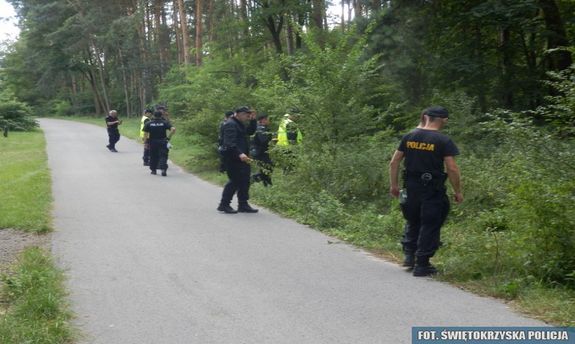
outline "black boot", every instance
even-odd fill
[[[239,212],[234,209],[228,204],[226,204],[220,203],[220,204],[217,209],[219,211],[223,212],[227,214],[234,214]]]
[[[431,265],[429,261],[430,257],[425,256],[418,256],[416,259],[415,266],[413,271],[413,275],[417,277],[424,277],[433,275],[437,273],[437,269],[432,265]]]
[[[242,203],[238,205],[238,212],[249,213],[256,213],[260,210],[252,208],[248,203]]]
[[[161,175],[165,177],[166,175],[167,177],[167,170],[162,170],[162,171]]]
[[[405,256],[404,261],[402,265],[403,267],[407,267],[409,269],[407,270],[412,270],[414,268],[415,264],[415,255],[412,253],[405,253]]]
[[[154,175],[158,174],[157,173],[156,170],[151,170],[151,174]]]

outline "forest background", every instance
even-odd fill
[[[139,118],[144,109],[158,103],[166,104],[184,145],[193,147],[184,164],[195,173],[216,173],[218,162],[216,149],[217,129],[225,111],[247,104],[270,115],[275,128],[285,113],[298,109],[305,142],[292,148],[296,160],[287,163],[276,147],[271,152],[277,163],[273,188],[253,187],[257,202],[346,240],[391,257],[399,256],[403,221],[396,201],[388,195],[388,162],[402,135],[418,124],[420,110],[432,104],[447,106],[451,114],[447,131],[463,153],[458,159],[462,172],[466,202],[453,208],[442,235],[443,246],[437,259],[445,279],[485,293],[522,302],[525,308],[553,323],[575,325],[575,68],[572,55],[575,50],[575,0],[347,0],[331,3],[321,0],[8,0],[17,9],[21,30],[19,40],[4,48],[1,58],[0,126],[26,131],[36,126],[32,116],[102,116],[113,107],[124,117]],[[329,17],[328,8],[340,12],[336,21]],[[289,173],[281,173],[285,164],[294,164]],[[541,300],[529,309],[532,299]]]

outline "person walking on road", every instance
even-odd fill
[[[109,140],[109,144],[106,147],[112,152],[118,152],[115,147],[116,143],[120,140],[120,135],[119,131],[118,126],[122,124],[122,120],[118,119],[117,110],[111,110],[106,118],[105,118]]]
[[[265,187],[272,185],[271,175],[272,171],[272,162],[268,151],[270,142],[273,141],[272,134],[269,130],[270,121],[268,115],[264,113],[257,115],[258,125],[255,134],[253,138],[250,152],[251,157],[258,162],[258,166],[260,171],[252,176],[252,180],[255,182],[262,182]]]
[[[224,158],[224,163],[229,180],[224,187],[220,203],[217,210],[229,214],[233,214],[238,212],[251,213],[259,212],[248,204],[251,170],[250,171],[249,144],[248,135],[252,135],[256,130],[255,111],[250,110],[247,106],[243,106],[236,109],[234,114],[223,126],[223,136],[222,151]],[[237,191],[238,207],[237,211],[231,207],[230,203],[233,197]],[[249,123],[247,129],[244,123]]]
[[[159,168],[162,172],[162,176],[167,176],[167,172],[168,166],[167,162],[169,153],[168,144],[176,129],[172,126],[170,122],[162,118],[163,114],[161,111],[156,111],[152,120],[145,124],[143,130],[145,133],[145,140],[148,140],[150,149],[150,166],[151,174],[156,175]]]
[[[144,125],[150,121],[153,114],[153,111],[150,109],[146,109],[141,119],[140,132],[140,137],[144,145],[143,158],[142,156],[144,166],[149,166],[150,164],[150,157],[149,140],[145,139]]]
[[[440,245],[440,230],[448,214],[450,205],[446,193],[445,180],[449,179],[455,193],[454,198],[456,203],[461,203],[463,199],[460,172],[454,157],[459,154],[458,148],[449,137],[439,132],[446,124],[448,120],[448,110],[442,107],[436,106],[424,110],[424,128],[417,128],[403,137],[390,162],[390,194],[394,197],[400,197],[400,204],[403,215],[407,222],[402,241],[403,249],[405,256],[404,266],[413,269],[413,276],[427,276],[435,274],[438,270],[429,262]],[[404,158],[404,190],[399,189],[399,171],[401,162]]]

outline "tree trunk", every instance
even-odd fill
[[[185,4],[183,0],[178,0],[178,6],[180,22],[180,28],[181,30],[182,42],[183,60],[186,65],[190,64],[190,45],[189,41],[190,37],[188,27],[186,11]]]
[[[345,0],[341,0],[341,27],[342,31],[345,31]]]
[[[214,0],[207,0],[207,21],[206,25],[208,32],[208,42],[213,42],[215,39],[215,27],[214,22],[215,24],[214,11]]]
[[[371,8],[372,12],[376,12],[380,10],[382,6],[382,0],[372,0],[371,3]]]
[[[175,36],[177,55],[178,53],[178,64],[182,64],[184,62],[184,58],[182,46],[182,42],[181,31],[179,27],[179,15],[178,4],[179,0],[174,0],[173,3],[173,29]]]
[[[312,12],[313,26],[317,28],[318,29],[323,30],[323,19],[325,11],[325,4],[324,0],[312,0]]]
[[[276,49],[276,53],[281,54],[283,53],[282,43],[281,40],[281,32],[283,24],[283,20],[284,20],[283,16],[280,16],[279,22],[276,27],[275,21],[273,16],[268,16],[266,19],[266,25],[270,31],[275,49]]]
[[[140,72],[139,76],[138,93],[140,100],[140,104],[146,104],[147,100],[147,85],[148,61],[149,61],[148,54],[148,50],[146,44],[147,43],[145,29],[146,27],[145,16],[140,23],[138,27],[138,46],[140,57],[140,63],[141,67],[139,71]]]
[[[512,108],[513,104],[512,78],[513,72],[512,53],[510,44],[511,36],[511,32],[509,28],[503,28],[500,33],[500,48],[502,55],[501,61],[502,89],[502,101],[504,105],[508,108]]]
[[[123,82],[123,88],[125,101],[126,111],[126,117],[130,117],[132,110],[131,112],[129,89],[126,71],[123,54],[121,48],[118,48],[118,52],[121,65],[122,78]]]
[[[163,72],[167,69],[168,61],[168,57],[166,56],[167,50],[165,46],[167,42],[163,42],[163,34],[162,15],[164,4],[164,0],[155,0],[153,10],[154,8],[154,39],[156,43],[157,47],[159,51],[159,60],[160,66],[159,70],[160,76],[161,81],[163,77]]]
[[[243,26],[244,37],[242,38],[246,38],[249,37],[249,27],[248,23],[247,6],[247,0],[240,0],[240,5],[239,12],[241,21],[241,25]]]
[[[85,75],[92,90],[95,112],[98,115],[104,114],[103,110],[103,106],[99,91],[97,86],[97,82],[92,69],[91,67],[89,70],[85,72]],[[90,65],[90,61],[88,61],[87,64]]]
[[[288,13],[287,17],[286,36],[286,43],[287,51],[288,55],[293,55],[295,52],[294,42],[293,21],[293,15]]]
[[[107,90],[104,74],[104,69],[105,69],[104,65],[100,56],[103,54],[93,42],[90,42],[91,49],[95,54],[94,58],[96,59],[101,88],[105,107],[106,111],[107,112],[111,110],[110,103]]]
[[[196,32],[195,33],[195,55],[196,59],[195,64],[200,67],[202,63],[202,49],[203,51],[202,36],[203,32],[202,27],[203,26],[202,19],[202,0],[196,0],[196,7],[195,24],[196,22],[195,28]]]
[[[353,1],[355,16],[356,18],[360,18],[363,17],[363,10],[362,1],[360,0],[355,0]]]
[[[301,31],[303,27],[305,24],[306,15],[302,13],[298,13],[297,16],[297,20],[298,28],[295,34],[295,48],[299,50],[300,49],[302,48],[303,44],[303,40],[301,37]]]
[[[555,49],[559,47],[566,47],[570,46],[563,21],[558,7],[555,0],[539,0],[539,5],[542,11],[548,33],[547,37],[547,49]],[[550,70],[563,70],[569,68],[573,62],[570,53],[567,51],[556,51],[547,55],[547,63]]]
[[[265,25],[268,29],[272,37],[273,43],[277,54],[283,53],[281,38],[281,33],[283,25],[284,19],[284,13],[274,15],[269,13],[263,20]],[[261,4],[263,9],[269,12],[271,7],[270,1],[265,0]],[[280,17],[277,21],[277,26],[276,23],[276,17]]]

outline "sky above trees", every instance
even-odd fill
[[[17,25],[16,27],[17,20],[15,16],[16,14],[12,6],[4,0],[0,0],[0,41],[3,41],[7,39],[15,40],[19,32]]]

